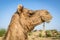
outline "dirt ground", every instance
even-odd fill
[[[34,37],[30,36],[29,38],[28,36],[28,40],[60,40],[60,38],[48,37]]]
[[[0,37],[0,40],[2,40],[2,37]]]
[[[39,38],[30,38],[27,40],[60,40],[60,39],[56,39],[48,38],[43,38],[37,37]],[[2,40],[2,37],[0,37],[0,40]]]
[[[28,40],[60,40],[60,39],[56,39],[48,38],[42,38],[38,37],[40,38],[33,38]]]

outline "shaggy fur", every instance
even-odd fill
[[[35,26],[47,21],[51,20],[52,17],[51,16],[47,10],[40,10],[32,11],[34,10],[29,10],[25,8],[21,5],[19,5],[17,11],[16,12],[12,17],[11,21],[9,25],[9,27],[5,36],[3,40],[28,40],[27,33],[32,30],[33,30]]]

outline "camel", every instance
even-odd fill
[[[52,18],[51,14],[46,10],[31,10],[26,8],[25,9],[23,5],[18,5],[17,11],[15,12],[11,19],[10,24],[9,23],[8,29],[3,39],[4,40],[28,40],[28,38],[27,33],[31,31],[38,25],[51,20]]]

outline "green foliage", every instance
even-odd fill
[[[29,32],[28,35],[31,36],[32,34],[32,32]]]
[[[51,31],[47,30],[46,33],[46,37],[51,37]]]
[[[58,31],[54,29],[55,30],[51,30],[52,32],[57,33],[58,33]]]
[[[0,29],[0,37],[1,37],[5,34],[6,30],[4,29]]]
[[[59,35],[57,30],[53,29],[55,30],[47,30],[46,32],[46,36],[49,37],[57,37],[57,35]]]

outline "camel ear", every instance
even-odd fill
[[[22,9],[24,7],[21,5],[22,4],[18,5],[18,9]]]
[[[18,5],[18,9],[17,10],[19,13],[22,12],[23,7],[20,3],[20,5]]]

